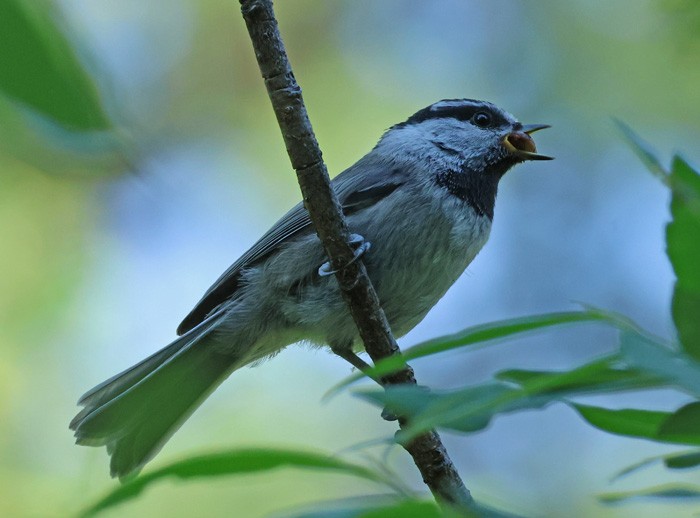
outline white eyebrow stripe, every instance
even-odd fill
[[[431,111],[435,111],[446,108],[474,107],[483,107],[485,103],[467,101],[463,100],[456,100],[452,101],[441,101],[434,103],[431,107]]]

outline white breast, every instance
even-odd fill
[[[391,204],[395,207],[412,207],[411,213],[382,215],[389,220],[395,222],[391,229],[385,228],[373,236],[367,236],[373,243],[374,250],[370,250],[365,261],[393,330],[398,337],[405,334],[422,320],[464,271],[487,241],[490,232],[491,222],[487,217],[478,215],[464,202],[448,194],[436,197],[434,191],[423,194],[414,192],[406,195],[406,203]]]

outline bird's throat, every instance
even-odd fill
[[[489,173],[477,172],[469,170],[445,170],[436,175],[436,184],[445,189],[452,195],[466,203],[480,216],[485,216],[493,220],[495,203],[499,180],[509,167],[505,167],[503,171],[489,171]]]

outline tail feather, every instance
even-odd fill
[[[79,399],[78,404],[83,405],[97,404],[100,401],[105,401],[117,396],[126,388],[135,384],[153,371],[154,367],[162,364],[179,351],[192,339],[184,340],[179,339],[157,352],[122,372],[104,381],[87,392]]]
[[[141,469],[156,454],[179,427],[201,403],[238,365],[234,357],[214,352],[209,346],[211,323],[206,322],[135,366],[99,385],[87,393],[80,401],[86,407],[71,421],[70,428],[75,430],[76,443],[93,446],[106,446],[111,458],[111,475],[122,478]]]
[[[79,399],[78,404],[85,407],[72,419],[69,428],[75,430],[78,425],[88,415],[104,404],[117,397],[146,377],[175,354],[184,346],[177,340],[160,351],[121,373],[116,375],[90,390]]]
[[[70,423],[69,428],[75,430],[76,426],[90,413],[104,404],[114,399],[152,373],[158,368],[184,349],[193,346],[195,341],[205,335],[213,325],[217,322],[217,318],[210,318],[199,326],[177,339],[167,346],[138,363],[92,388],[79,398],[78,404],[86,408],[80,411]]]

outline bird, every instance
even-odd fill
[[[122,479],[136,475],[214,389],[236,370],[273,356],[291,344],[302,342],[324,346],[346,358],[363,350],[358,331],[341,296],[337,282],[302,202],[292,208],[216,280],[177,328],[177,338],[166,347],[86,392],[78,402],[83,408],[69,424],[79,445],[105,446],[110,457],[110,475]],[[492,224],[499,181],[512,166],[527,161],[553,159],[538,152],[531,134],[550,126],[543,124],[523,125],[512,115],[489,102],[471,99],[445,99],[427,106],[385,131],[373,150],[331,180],[353,238],[356,254],[361,256],[393,332],[399,338],[416,326],[456,281],[487,242]]]

